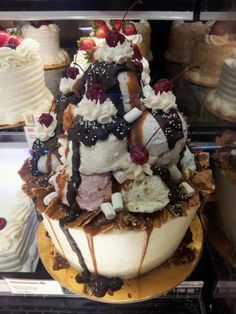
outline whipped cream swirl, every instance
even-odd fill
[[[14,69],[28,64],[33,61],[39,60],[40,58],[39,52],[40,46],[35,40],[31,39],[26,39],[21,42],[21,43],[16,49],[12,49],[8,47],[2,47],[0,50],[0,70],[4,71],[10,69]]]
[[[117,46],[113,47],[108,46],[106,42],[105,42],[103,46],[98,48],[97,49],[94,54],[96,59],[99,61],[104,61],[109,63],[114,62],[120,64],[124,63],[125,62],[131,58],[133,54],[133,50],[130,42],[125,40],[123,44],[118,43]]]
[[[50,115],[53,117],[53,121],[51,123],[48,127],[43,124],[39,123],[39,121],[36,122],[35,133],[36,131],[37,139],[38,137],[41,141],[45,141],[47,140],[55,135],[55,129],[57,125],[57,121],[55,117],[55,114],[51,113]]]
[[[167,92],[164,92],[160,93],[160,92],[156,95],[154,91],[151,87],[150,85],[147,85],[143,87],[143,93],[144,97],[143,102],[146,107],[151,109],[155,111],[157,110],[161,110],[167,113],[168,113],[170,109],[177,109],[177,106],[175,102],[176,98],[172,92],[171,91]]]
[[[112,117],[116,116],[117,110],[113,103],[108,99],[107,99],[104,103],[100,104],[99,100],[97,104],[95,101],[88,100],[85,96],[78,105],[78,108],[75,109],[75,114],[77,114],[83,116],[84,120],[89,121],[93,121],[97,120],[99,123],[104,124],[112,121]]]

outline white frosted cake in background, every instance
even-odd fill
[[[0,170],[2,174],[0,178],[0,196],[1,200],[0,213],[0,272],[21,272],[19,271],[29,272],[34,271],[37,263],[38,257],[37,248],[35,240],[35,235],[38,224],[34,207],[34,205],[31,199],[21,191],[21,187],[22,181],[17,173],[21,164],[29,154],[26,145],[23,147],[17,147],[17,143],[5,143],[0,146]]]
[[[31,39],[27,39],[12,48],[8,46],[4,46],[0,47],[0,127],[8,127],[24,123],[24,119],[23,112],[35,112],[48,111],[52,105],[53,97],[45,85],[44,71],[39,53],[39,44],[35,41]]]
[[[177,63],[181,63],[189,64],[191,60],[193,50],[196,44],[201,40],[203,36],[208,30],[213,22],[209,22],[205,23],[201,22],[185,22],[181,20],[173,22],[170,33],[168,49],[165,54],[166,60]]]
[[[204,35],[203,39],[199,42],[197,44],[193,50],[190,66],[197,66],[197,68],[192,69],[184,74],[184,78],[189,81],[196,84],[208,87],[216,87],[218,83],[220,75],[225,59],[229,58],[232,54],[235,49],[236,49],[235,22],[215,22],[210,31],[209,34]]]
[[[235,207],[236,201],[236,132],[228,130],[223,133],[222,137],[216,137],[216,145],[223,147],[217,150],[216,157],[215,177],[216,185],[216,198],[218,202],[219,226],[224,232],[227,236],[234,248],[236,249],[236,205]]]
[[[21,30],[23,38],[31,38],[37,41],[40,45],[40,54],[44,68],[45,69],[51,69],[61,67],[66,65],[70,62],[68,54],[65,50],[60,48],[60,39],[59,37],[60,33],[60,29],[58,25],[54,23],[44,24],[40,24],[35,22],[35,27],[32,23],[28,23],[23,25]]]
[[[206,97],[204,101],[205,106],[213,113],[222,119],[227,120],[232,122],[236,122],[236,48],[231,58],[227,58],[224,62],[223,66],[218,85],[215,89],[210,91]]]

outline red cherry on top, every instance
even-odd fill
[[[2,47],[6,45],[10,36],[9,35],[8,33],[4,31],[0,31],[0,47]]]
[[[122,30],[124,34],[128,36],[132,35],[137,34],[137,31],[135,26],[134,23],[128,21],[124,23],[122,27]]]
[[[91,50],[96,47],[96,43],[94,41],[91,37],[84,37],[86,38],[82,38],[79,42],[79,46],[80,50],[86,51]]]
[[[116,31],[113,30],[109,32],[106,38],[106,42],[109,47],[116,47],[118,43],[123,44],[125,40],[125,36],[120,33]]]
[[[79,69],[75,67],[69,67],[67,70],[66,74],[68,75],[66,76],[72,79],[75,79],[76,77],[79,73]]]
[[[2,217],[0,217],[0,230],[4,229],[7,223],[6,219]]]
[[[111,22],[112,26],[112,29],[118,31],[119,32],[121,28],[123,23],[124,23],[124,20],[115,20]]]
[[[100,84],[93,84],[86,92],[86,96],[88,99],[95,100],[97,104],[97,100],[98,102],[99,100],[100,104],[104,103],[107,98],[105,92],[105,91],[102,85]]]
[[[170,80],[166,79],[162,79],[158,80],[154,85],[153,88],[155,92],[156,96],[159,93],[171,91],[173,88],[173,84]]]
[[[21,42],[19,38],[13,35],[9,37],[7,44],[11,46],[17,47]]]
[[[145,146],[137,145],[136,145],[131,148],[130,153],[131,160],[136,164],[141,165],[145,164],[148,161],[149,157],[149,152]]]
[[[38,120],[41,125],[46,125],[44,126],[49,127],[53,120],[52,114],[51,116],[49,113],[42,113]]]

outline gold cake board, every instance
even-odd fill
[[[46,234],[46,230],[41,222],[37,234],[37,239],[40,258],[44,266],[50,275],[64,287],[74,293],[89,299],[109,303],[129,303],[143,301],[159,296],[174,288],[183,281],[188,278],[197,265],[202,253],[203,241],[203,232],[200,220],[196,214],[196,216],[190,225],[193,241],[190,245],[193,250],[194,248],[195,256],[194,261],[178,265],[171,263],[165,263],[159,267],[137,278],[124,281],[124,284],[120,290],[115,291],[113,295],[106,294],[104,297],[100,298],[85,293],[84,288],[84,284],[78,284],[75,279],[78,271],[71,267],[59,270],[53,270],[53,265],[55,249],[50,239]]]

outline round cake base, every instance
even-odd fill
[[[173,257],[157,268],[135,279],[125,280],[122,288],[111,295],[107,294],[103,297],[99,298],[86,293],[84,284],[78,284],[75,279],[79,272],[72,267],[55,271],[53,268],[54,258],[56,251],[42,223],[40,224],[37,235],[38,248],[40,257],[44,266],[50,275],[64,287],[76,294],[78,294],[89,299],[109,303],[130,303],[144,301],[161,295],[174,288],[188,277],[196,267],[201,256],[203,244],[203,232],[200,220],[197,215],[196,215],[190,226],[190,230],[192,234],[192,241],[188,244],[188,248],[194,253],[194,257],[191,261],[187,261],[187,256],[182,256],[181,258],[184,262],[182,263]]]
[[[7,124],[3,125],[5,124],[1,125],[0,123],[0,130],[2,130],[12,128],[16,128],[21,127],[25,125],[25,122],[23,121],[20,122],[15,124],[9,125]]]
[[[46,64],[43,66],[44,70],[53,69],[55,69],[67,66],[71,63],[69,62],[71,62],[69,58],[67,59],[66,60],[59,64]]]
[[[231,115],[225,115],[223,110],[222,107],[219,107],[219,110],[214,110],[212,104],[212,102],[209,102],[207,99],[207,95],[203,100],[203,104],[207,110],[217,117],[224,121],[231,122],[235,123],[236,121],[236,117],[235,117]]]

